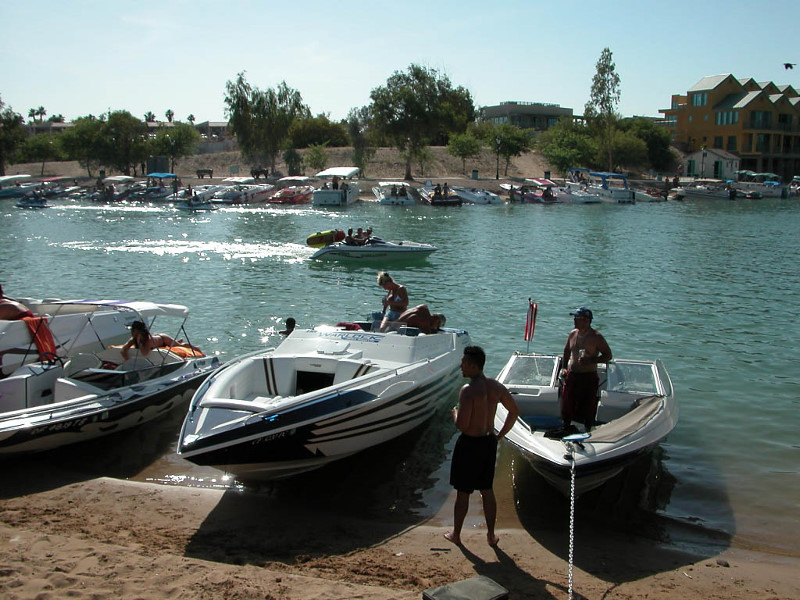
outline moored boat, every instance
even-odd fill
[[[281,188],[276,191],[267,199],[267,203],[279,205],[290,205],[307,204],[311,202],[312,197],[314,190],[313,186],[301,182],[309,180],[307,177],[286,177],[279,180],[277,186]]]
[[[424,203],[433,206],[461,206],[463,202],[462,198],[452,189],[446,185],[442,186],[438,185],[432,187],[428,186],[419,188],[419,193],[421,198]]]
[[[472,204],[502,204],[503,200],[500,196],[488,190],[477,188],[468,188],[460,186],[453,186],[453,190],[462,200],[464,202]]]
[[[669,376],[661,361],[615,359],[604,368],[600,365],[600,400],[596,416],[596,427],[589,432],[561,439],[550,439],[545,435],[561,426],[559,398],[559,374],[562,356],[521,353],[514,353],[499,375],[498,380],[508,388],[520,409],[520,416],[504,440],[522,454],[536,471],[558,490],[566,495],[570,495],[571,469],[574,461],[576,487],[574,492],[579,495],[600,486],[625,468],[641,455],[649,451],[672,431],[677,422],[679,409]],[[495,430],[501,428],[508,412],[499,404],[495,417]]]
[[[119,347],[104,345],[110,338],[106,329],[112,325],[108,319],[85,319],[85,327],[77,335],[94,342],[79,345],[73,344],[67,354],[53,354],[47,360],[24,364],[0,381],[0,455],[27,453],[52,449],[102,436],[146,423],[189,401],[190,396],[203,379],[219,366],[219,359],[206,357],[194,346],[177,343],[168,348],[154,348],[145,356],[133,348],[124,360]],[[178,318],[181,332],[189,312],[179,305],[153,305],[142,303],[142,307],[150,311],[150,318],[134,310],[136,303],[120,303],[116,308],[136,320],[144,319],[153,324],[152,311]],[[110,303],[104,303],[101,310],[108,312],[115,307]],[[122,327],[126,319],[118,317],[116,325]]]
[[[381,181],[378,185],[372,188],[373,193],[380,204],[389,205],[414,205],[416,202],[411,187],[407,182],[395,181]]]
[[[316,177],[324,179],[325,183],[320,188],[313,191],[312,202],[313,206],[346,206],[357,201],[360,191],[360,184],[356,178],[360,172],[359,167],[333,167],[316,173]]]
[[[257,352],[235,359],[212,375],[194,395],[179,437],[178,453],[184,458],[201,465],[210,465],[234,474],[241,480],[278,478],[297,474],[372,448],[412,430],[428,421],[440,405],[454,397],[460,381],[460,358],[470,339],[466,331],[446,329],[427,335],[408,328],[388,333],[370,332],[371,322],[332,327],[322,325],[312,329],[295,329],[277,348]]]

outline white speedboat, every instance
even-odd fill
[[[670,194],[674,196],[676,200],[722,200],[735,199],[738,194],[736,190],[732,190],[730,184],[724,181],[716,179],[697,179],[683,186],[671,189]]]
[[[379,260],[383,261],[390,260],[400,260],[426,257],[439,249],[433,245],[404,240],[400,241],[386,241],[376,237],[370,237],[364,245],[352,245],[343,241],[330,244],[323,247],[313,254],[311,258],[316,259],[336,259]]]
[[[622,174],[609,172],[595,172],[582,168],[569,168],[568,173],[568,185],[575,186],[599,197],[602,202],[621,204],[632,204],[636,202],[636,195],[628,184],[627,176]]]
[[[215,192],[212,201],[219,204],[234,205],[263,203],[267,201],[274,186],[270,184],[248,184],[238,183],[231,185],[225,186]]]
[[[446,186],[438,186],[427,186],[417,189],[423,202],[424,203],[433,206],[462,206],[463,202],[462,198],[453,189]]]
[[[214,203],[209,199],[202,200],[195,197],[191,197],[179,202],[175,204],[175,208],[182,210],[193,212],[210,211],[214,211],[219,209],[219,205]]]
[[[518,449],[536,471],[564,495],[570,494],[571,470],[570,450],[575,463],[577,496],[599,486],[620,472],[640,455],[649,451],[675,428],[679,412],[669,376],[661,361],[623,360],[616,359],[600,371],[601,395],[596,417],[597,426],[591,430],[586,438],[572,442],[560,439],[549,439],[545,434],[560,427],[559,384],[560,356],[514,353],[497,378],[510,390],[520,410],[520,416],[506,437],[507,443]],[[501,428],[508,412],[499,404],[495,417],[495,430]]]
[[[459,186],[453,186],[453,189],[463,202],[473,204],[503,204],[503,199],[498,195],[490,191],[478,188],[467,188]]]
[[[464,347],[471,342],[466,331],[444,329],[428,336],[410,328],[388,333],[370,332],[371,323],[360,323],[339,327],[322,326],[312,329],[296,329],[276,348],[245,355],[227,364],[209,378],[194,395],[179,438],[178,454],[199,465],[210,465],[236,475],[241,480],[279,478],[308,471],[391,440],[425,423],[444,402],[452,402],[461,381],[460,362]]]
[[[312,202],[313,206],[346,206],[357,201],[360,191],[360,184],[356,178],[361,171],[358,167],[334,167],[316,173],[316,177],[326,180],[324,184],[313,192]]]
[[[407,182],[395,181],[381,181],[378,185],[372,188],[373,193],[380,204],[389,205],[414,205],[416,202],[412,192],[412,188]]]
[[[71,352],[65,356],[53,356],[50,360],[24,364],[0,381],[0,455],[16,454],[43,451],[102,436],[139,425],[165,414],[180,404],[186,404],[203,379],[220,366],[219,359],[206,357],[189,345],[154,349],[145,356],[132,349],[127,360],[123,359],[119,347],[108,347],[95,351]],[[90,320],[86,323],[95,336],[95,344],[102,346],[108,338],[103,339],[110,321],[106,319]],[[181,332],[188,312],[185,307],[174,305],[157,305],[160,314],[179,318]],[[153,324],[153,319],[137,312],[132,318]],[[127,303],[121,312],[131,313],[133,303]]]

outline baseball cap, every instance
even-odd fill
[[[569,314],[576,317],[585,317],[592,321],[593,317],[592,311],[588,308],[583,306],[576,309]]]

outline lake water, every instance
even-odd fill
[[[231,208],[194,216],[162,206],[106,206],[54,201],[55,207],[44,211],[20,211],[9,200],[0,204],[0,280],[10,296],[138,299],[186,304],[192,311],[188,329],[194,343],[224,359],[276,343],[285,318],[293,315],[300,326],[360,319],[381,308],[382,291],[376,284],[376,272],[384,268],[408,288],[412,304],[424,303],[447,315],[449,326],[465,328],[489,356],[485,372],[495,376],[514,350],[526,350],[523,334],[528,297],[539,303],[539,314],[531,350],[559,354],[572,323],[569,311],[584,304],[595,311],[594,326],[606,336],[617,358],[662,358],[670,373],[682,407],[678,427],[661,446],[660,469],[670,484],[668,494],[654,510],[660,517],[724,536],[739,545],[797,555],[800,445],[797,440],[800,397],[797,375],[800,243],[800,201],[763,199],[728,202],[674,202],[620,206],[611,205],[392,207],[364,201],[345,209],[281,208]],[[433,243],[441,249],[426,261],[403,265],[338,264],[313,262],[304,238],[314,231],[370,225],[380,237]],[[189,464],[167,456],[168,469],[191,472]],[[436,442],[438,455],[448,454],[449,434]],[[507,472],[496,484],[507,485]]]

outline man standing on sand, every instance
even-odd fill
[[[480,490],[487,527],[487,541],[490,546],[496,546],[499,540],[494,531],[497,508],[496,499],[492,488],[495,468],[497,443],[511,428],[519,415],[516,404],[505,386],[493,379],[486,377],[483,372],[486,357],[483,349],[477,346],[467,346],[464,351],[461,363],[462,374],[471,380],[459,390],[459,403],[452,411],[453,420],[461,433],[455,445],[451,465],[450,483],[458,491],[454,509],[454,521],[453,530],[444,534],[446,539],[456,544],[461,545],[460,533],[468,510],[470,494],[476,489]],[[498,402],[507,409],[508,414],[501,430],[494,435],[493,427],[495,412]]]
[[[573,419],[583,423],[586,431],[590,431],[594,424],[598,403],[598,395],[599,379],[597,371],[597,364],[610,362],[613,358],[611,350],[603,335],[591,327],[593,312],[585,306],[577,309],[570,313],[574,319],[574,328],[568,335],[562,358],[562,373],[564,381],[560,407],[563,424],[562,428],[554,431],[549,431],[544,435],[549,438],[559,438],[579,432],[572,423]]]

